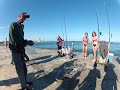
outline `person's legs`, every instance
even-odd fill
[[[7,44],[5,47],[7,53]]]
[[[11,64],[15,65],[14,64],[14,62],[12,58]]]
[[[24,72],[24,75],[27,81],[27,69],[24,57],[24,55],[22,55],[21,59],[22,57],[22,64]]]
[[[97,59],[97,57],[96,59],[97,53],[97,46],[93,46],[93,52],[95,63]]]
[[[15,52],[12,51],[12,55],[15,66],[17,74],[18,74],[18,77],[20,81],[20,83],[23,89],[25,86],[26,88],[27,80],[26,74],[27,74],[25,62],[23,55],[19,53]]]
[[[61,46],[58,46],[58,56],[61,56]]]
[[[95,59],[94,63],[94,67],[97,67],[97,45],[94,50],[94,61]]]
[[[62,58],[62,46],[60,46],[60,55]]]
[[[92,46],[93,48],[94,60],[93,58],[94,66],[95,67],[97,67],[97,60],[96,56],[97,50],[97,46]]]
[[[95,47],[94,50],[94,57],[95,63],[97,59],[96,58],[96,51],[97,51]]]
[[[93,50],[93,61],[95,58],[95,48],[96,47],[92,46]]]
[[[85,51],[85,56],[87,56],[88,52],[88,46],[86,44]]]
[[[85,57],[84,52],[85,54],[85,47],[86,46],[82,45],[82,59],[86,58]]]
[[[23,54],[22,56],[22,61],[23,59],[22,63],[24,70],[24,75],[26,79],[26,81],[27,85],[26,83],[27,86],[32,85],[32,82],[28,82],[27,79],[27,69],[25,61],[24,57],[25,58]],[[25,56],[29,58],[27,55]]]

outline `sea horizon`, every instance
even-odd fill
[[[41,49],[52,49],[57,50],[57,46],[56,41],[47,41],[45,42],[35,42],[35,45],[33,47]],[[110,53],[112,53],[116,56],[120,56],[120,54],[117,52],[120,52],[120,43],[116,42],[111,42],[110,47]],[[80,41],[75,41],[74,44],[74,52],[82,52],[82,42]],[[88,53],[91,54],[92,54],[92,45],[90,42],[88,45]],[[68,47],[71,47],[72,41],[67,41]],[[63,47],[67,46],[64,44],[67,42],[63,42]]]
[[[50,40],[40,41],[36,41],[32,40],[35,42],[58,42],[54,40]],[[83,42],[79,40],[68,40],[67,42],[73,42],[71,41],[78,42]],[[120,43],[119,41],[111,41],[111,43]],[[0,43],[6,42],[4,41],[0,41]],[[103,41],[105,40],[100,40]],[[63,41],[65,42],[67,41]],[[107,40],[106,42],[108,42]]]
[[[41,42],[34,42],[35,44],[31,47],[41,49],[46,49],[57,50],[57,45],[56,41],[45,41]],[[120,53],[117,52],[120,52],[120,42],[111,42],[110,45],[110,53],[112,53],[116,56],[119,56],[120,58]],[[74,41],[74,52],[82,52],[82,41]],[[88,53],[91,54],[92,54],[93,50],[92,52],[92,45],[90,42],[88,45]],[[67,41],[68,47],[71,47],[72,41]],[[63,47],[67,46],[66,45],[66,41],[63,42]],[[1,43],[0,42],[0,46],[3,46],[5,44]],[[27,47],[29,47],[28,45]]]

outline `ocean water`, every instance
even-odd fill
[[[55,50],[56,49],[57,51],[57,45],[55,41],[50,41],[46,42],[36,42],[33,47],[43,49],[54,49]],[[113,53],[114,53],[115,56],[119,56],[120,58],[120,43],[115,42],[111,42],[110,48],[110,52]],[[80,41],[75,41],[74,44],[74,52],[82,52],[82,42]],[[92,45],[90,44],[88,44],[88,53],[91,54],[93,53],[92,49]],[[68,41],[68,46],[70,47],[72,43],[72,41]],[[64,47],[64,42],[63,45]]]
[[[57,50],[57,45],[55,41],[49,41],[45,42],[35,42],[35,44],[31,47],[35,48],[44,49],[52,49]],[[115,56],[119,56],[120,58],[120,43],[115,42],[111,42],[110,49],[110,53],[113,53]],[[74,52],[82,52],[82,42],[80,41],[75,41],[74,44]],[[88,53],[91,54],[93,53],[92,49],[92,45],[90,44],[88,44]],[[68,46],[70,47],[72,43],[72,41],[68,41]],[[2,42],[1,44],[0,42],[0,46],[3,46]],[[64,47],[64,42],[63,45]]]

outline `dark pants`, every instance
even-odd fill
[[[24,56],[25,62],[29,61],[29,58],[25,52]],[[12,58],[11,64],[15,64],[14,63]]]
[[[58,50],[62,49],[62,46],[58,46]]]
[[[14,62],[17,74],[18,74],[18,77],[20,81],[21,86],[24,87],[26,86],[27,82],[27,69],[24,58],[24,54],[19,53],[14,51],[12,51],[12,58]]]
[[[58,46],[58,56],[61,56],[62,53],[61,49],[62,51],[62,46]]]

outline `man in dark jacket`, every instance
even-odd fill
[[[24,58],[26,62],[29,61],[29,58],[25,52],[25,48],[24,51]],[[24,24],[20,24],[22,25],[23,33],[24,35]]]
[[[23,90],[29,90],[28,87],[28,86],[32,84],[31,82],[27,82],[27,69],[24,58],[25,48],[26,45],[28,45],[32,46],[34,44],[33,41],[29,40],[24,40],[24,35],[23,31],[22,26],[21,24],[27,19],[25,18],[29,18],[30,16],[29,14],[28,16],[26,12],[22,12],[18,17],[18,18],[17,22],[15,22],[11,23],[10,27],[9,28],[9,47],[12,53],[12,58],[14,62],[17,74],[18,74],[18,78],[19,78],[22,89]]]
[[[25,47],[24,50],[24,56],[25,62],[29,61],[29,58],[25,52]],[[23,30],[23,36],[24,34],[24,25],[22,23],[21,26]],[[11,64],[15,65],[14,64],[14,62],[12,58]]]

